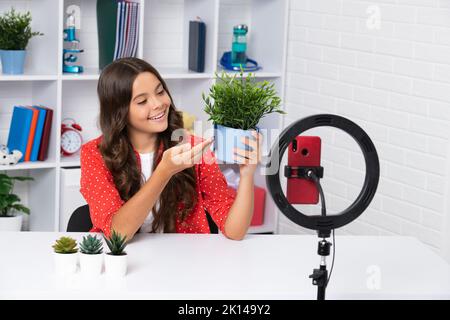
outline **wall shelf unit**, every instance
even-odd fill
[[[35,231],[61,231],[60,221],[66,212],[61,212],[62,173],[79,166],[79,154],[66,158],[60,156],[60,127],[64,118],[74,118],[83,128],[83,139],[87,141],[98,136],[100,132],[97,125],[99,108],[96,87],[100,72],[98,68],[98,41],[97,34],[96,1],[88,0],[27,0],[19,1],[0,1],[0,14],[14,6],[17,11],[30,11],[32,15],[32,29],[43,32],[45,36],[32,38],[28,48],[24,75],[13,76],[0,74],[0,143],[6,144],[13,106],[20,105],[42,104],[52,108],[54,112],[48,157],[47,161],[21,163],[15,166],[1,166],[0,171],[13,175],[27,175],[36,178],[24,186],[18,186],[18,192],[24,204],[30,207],[29,226],[24,228]],[[254,74],[260,80],[268,80],[274,82],[280,96],[284,101],[285,74],[287,39],[288,0],[140,0],[140,33],[138,55],[155,66],[167,83],[177,108],[195,115],[203,123],[200,134],[212,127],[203,111],[202,92],[206,93],[214,82],[215,72],[221,72],[218,62],[223,52],[231,50],[232,25],[246,23],[249,27],[248,54],[264,68]],[[85,72],[81,74],[62,74],[63,30],[65,26],[67,7],[73,4],[81,7],[81,29],[77,31],[80,47],[86,51],[80,55],[77,64],[84,66]],[[188,34],[188,22],[198,16],[207,24],[205,73],[198,73],[187,70]],[[250,228],[250,233],[267,232],[276,232],[278,210],[267,193],[264,225]],[[260,128],[279,129],[283,127],[282,120],[278,115],[271,115],[261,120]],[[258,186],[266,187],[265,178],[258,170],[255,182]],[[270,137],[266,143],[270,146],[276,137]]]

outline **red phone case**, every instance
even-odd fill
[[[288,166],[320,166],[321,156],[321,141],[320,137],[314,136],[297,136],[295,140],[297,145],[295,149],[294,142],[289,143],[288,160]],[[288,178],[287,187],[287,199],[290,204],[317,204],[319,201],[319,192],[314,182],[311,180],[300,178]]]

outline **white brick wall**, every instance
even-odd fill
[[[369,134],[378,149],[382,174],[377,194],[369,209],[356,221],[337,231],[344,234],[411,235],[418,238],[442,255],[449,255],[450,227],[447,199],[450,195],[447,151],[449,147],[450,109],[450,0],[394,0],[374,1],[352,0],[291,0],[290,10],[286,92],[287,124],[310,114],[333,113],[347,117],[363,127]],[[344,204],[350,204],[360,189],[364,166],[357,145],[336,129],[331,136],[322,136],[323,128],[315,131],[323,137],[323,161],[326,165],[323,183],[330,213],[337,213]],[[279,233],[299,233],[310,232],[294,224],[280,214]],[[380,13],[380,29],[369,28],[370,23],[376,10]]]

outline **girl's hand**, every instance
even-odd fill
[[[200,163],[201,158],[204,152],[210,145],[214,140],[213,136],[192,147],[190,143],[185,143],[172,147],[168,149],[163,152],[162,158],[158,166],[161,165],[163,169],[171,175],[173,175],[196,164]]]
[[[250,139],[246,137],[242,137],[241,141],[248,146],[250,150],[235,148],[232,150],[235,152],[234,159],[238,161],[240,170],[240,176],[252,176],[256,170],[257,166],[261,161],[261,151],[262,137],[261,133],[257,133],[256,131],[252,131],[252,135],[254,139]]]

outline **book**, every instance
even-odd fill
[[[135,25],[136,21],[135,16],[135,9],[134,3],[127,3],[128,11],[128,22],[127,31],[126,51],[125,53],[126,57],[130,57],[134,55],[132,55],[135,33]]]
[[[120,2],[117,4],[117,8],[116,25],[115,46],[114,53],[114,60],[118,59],[119,55],[120,34],[121,26],[121,8],[122,4]]]
[[[22,151],[22,158],[18,161],[23,163],[25,156],[28,142],[32,119],[33,119],[33,112],[31,109],[20,106],[14,106],[11,120],[7,143],[7,146],[10,152],[17,150]]]
[[[115,59],[114,55],[115,51],[116,40],[116,36],[114,32],[111,32],[111,30],[116,30],[116,20],[118,3],[116,1],[106,0],[97,0],[96,3],[97,28],[98,34],[99,64],[99,69],[101,70],[107,65],[111,63]]]
[[[130,56],[135,57],[136,55],[137,47],[138,29],[139,31],[138,20],[139,16],[138,15],[138,6],[136,3],[132,3],[133,22],[131,30],[131,35],[132,39],[130,51]]]
[[[52,109],[41,106],[39,107],[46,110],[46,115],[43,129],[41,142],[38,155],[38,160],[40,161],[44,161],[47,159],[48,153],[48,149],[50,136],[52,123],[53,114],[53,110]]]
[[[122,5],[120,6],[121,10],[121,19],[120,32],[119,45],[119,49],[118,58],[120,58],[124,57],[123,53],[125,44],[125,36],[126,14],[126,6],[124,2],[123,2],[118,3]]]
[[[117,13],[115,17],[116,26],[115,27],[115,39],[116,37],[114,52],[114,60],[126,57],[134,57],[137,55],[137,51],[139,36],[139,3],[124,1],[119,1],[117,4]]]
[[[205,23],[200,21],[189,21],[189,36],[188,59],[188,69],[193,71],[200,72],[204,72],[205,60],[205,47],[206,27]]]
[[[139,45],[138,47],[139,41],[140,23],[140,7],[139,3],[137,3],[135,4],[136,10],[136,23],[135,38],[135,42],[134,47],[133,56],[136,57],[138,53],[138,51]]]
[[[134,7],[133,3],[127,3],[127,4],[129,8],[129,20],[128,33],[128,37],[126,46],[127,46],[126,54],[127,58],[132,56],[132,52],[134,39],[135,22],[134,11]]]
[[[47,111],[44,109],[38,106],[34,106],[32,107],[39,110],[39,115],[35,133],[33,145],[30,158],[30,161],[37,161],[38,159],[39,150],[41,143],[43,130],[44,128],[45,120]]]
[[[130,43],[130,34],[131,26],[130,28],[131,22],[131,8],[130,3],[125,2],[125,6],[126,10],[125,15],[126,15],[125,26],[125,37],[124,46],[123,57],[128,57],[128,51]]]
[[[30,161],[30,158],[36,129],[37,122],[39,114],[39,110],[31,108],[32,107],[25,107],[27,108],[31,110],[32,110],[33,114],[29,133],[26,151],[24,159],[24,161]]]

